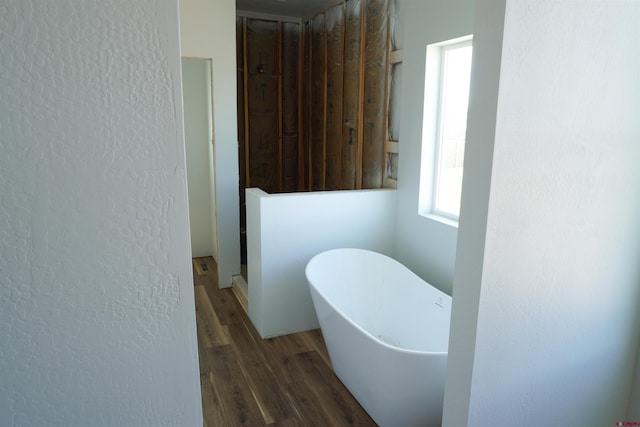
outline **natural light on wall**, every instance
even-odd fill
[[[421,169],[420,198],[420,214],[434,216],[457,220],[459,216],[462,184],[465,141],[472,57],[472,38],[468,37],[428,46],[425,79],[425,98],[423,128],[423,151]]]

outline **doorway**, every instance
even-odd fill
[[[182,57],[182,72],[185,137],[187,172],[190,228],[192,252],[192,257],[196,258],[211,256],[217,263],[218,259],[218,248],[216,210],[213,140],[212,73],[211,59]]]

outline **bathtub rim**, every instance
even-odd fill
[[[309,267],[314,259],[324,254],[331,252],[337,252],[347,250],[353,250],[359,252],[365,252],[374,254],[389,259],[414,273],[403,264],[391,257],[381,253],[365,249],[349,247],[326,250],[315,255],[308,261],[308,262],[305,268],[305,275],[309,286],[315,290],[315,293],[337,313],[350,324],[370,339],[377,343],[395,351],[399,351],[404,353],[417,355],[448,356],[448,351],[428,351],[414,350],[396,346],[387,343],[379,339],[363,328],[348,317],[322,294],[317,287],[309,277]],[[420,278],[423,282],[432,287],[432,285]]]

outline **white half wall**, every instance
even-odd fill
[[[452,292],[458,230],[456,226],[420,215],[418,206],[422,151],[424,89],[426,50],[427,45],[473,34],[474,0],[427,1],[421,0],[405,0],[402,9],[404,24],[402,79],[398,179],[397,233],[395,246],[397,259],[429,283],[451,296]],[[433,147],[427,147],[428,152],[425,157],[433,156]]]
[[[22,0],[3,2],[0,17],[2,55],[0,59],[0,121],[2,154],[0,165],[0,426],[131,426],[202,425],[202,417],[187,202],[177,1],[73,0],[50,2]]]
[[[443,426],[517,425],[521,426],[612,425],[619,421],[633,421],[630,400],[638,347],[640,302],[640,167],[640,84],[640,54],[636,41],[640,39],[640,2],[516,0],[478,0],[477,5],[476,47],[470,115],[469,143],[480,143],[492,157],[491,171],[468,169],[466,161],[458,256],[454,286],[452,322]],[[457,393],[448,387],[463,380],[470,391]],[[452,357],[472,350],[474,358]],[[486,207],[482,206],[475,189],[486,198]],[[477,247],[475,254],[461,252],[466,247]],[[495,111],[495,118],[485,117],[486,111]],[[475,316],[475,326],[468,321],[469,313]],[[494,132],[494,141],[481,140]],[[476,219],[486,217],[486,227]]]
[[[232,277],[240,273],[239,188],[236,89],[236,34],[235,21],[236,17],[235,0],[180,0],[180,27],[182,55],[186,57],[205,58],[212,60],[213,77],[213,88],[215,203],[218,243],[218,275],[220,287],[232,287]]]
[[[306,264],[315,255],[326,250],[344,247],[352,247],[372,250],[393,257],[393,249],[396,208],[396,190],[335,191],[279,194],[270,195],[259,189],[251,188],[246,190],[248,259],[249,313],[251,319],[261,336],[265,338],[318,328],[319,326],[305,275]]]

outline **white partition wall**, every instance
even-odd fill
[[[354,247],[368,249],[392,256],[395,230],[396,190],[372,190],[295,193],[270,195],[258,189],[246,189],[247,219],[249,306],[250,318],[263,338],[312,329],[319,327],[306,280],[304,270],[308,261],[316,254],[325,250],[341,247]]]

